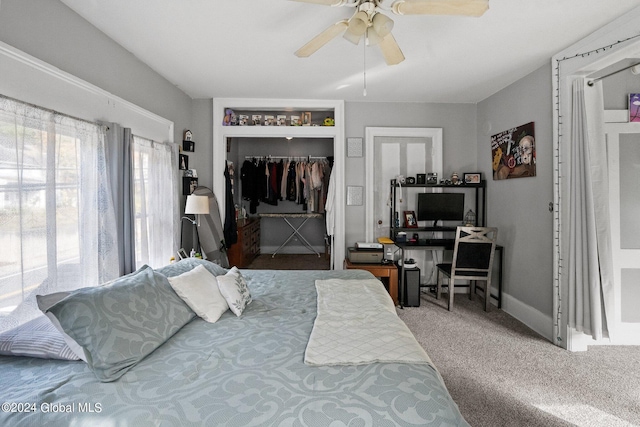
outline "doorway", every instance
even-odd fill
[[[399,176],[416,178],[418,174],[435,173],[441,178],[443,169],[443,132],[441,128],[389,128],[367,127],[366,132],[366,178],[367,186],[365,223],[366,221],[366,242],[376,242],[379,237],[390,237],[390,226],[392,219],[392,212],[417,211],[417,189],[401,188],[400,192],[404,192],[404,197],[398,197],[397,205],[392,207],[390,193],[390,181]],[[424,251],[419,251],[421,259],[417,260],[422,272],[433,271],[431,255]]]
[[[569,214],[571,210],[570,202],[569,176],[574,163],[571,154],[572,123],[572,84],[575,78],[588,76],[594,78],[595,74],[622,60],[640,57],[640,36],[637,32],[637,21],[640,17],[640,7],[630,12],[552,57],[553,72],[552,83],[554,98],[553,106],[554,174],[554,228],[553,323],[554,330],[553,339],[555,344],[573,351],[585,351],[589,345],[610,343],[608,339],[596,342],[588,335],[582,333],[571,327],[569,316],[571,304],[575,304],[575,295],[570,295],[568,267],[570,232]],[[632,270],[619,267],[620,277],[624,280],[634,281]],[[614,323],[622,316],[617,314],[610,320]]]
[[[605,123],[607,149],[611,235],[614,280],[615,334],[612,338],[612,344],[633,345],[640,345],[640,313],[637,308],[640,303],[640,230],[637,226],[637,219],[640,215],[640,199],[638,195],[637,184],[640,180],[640,123]]]

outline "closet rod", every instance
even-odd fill
[[[261,155],[263,156],[245,156],[245,160],[256,159],[266,158],[271,159],[296,159],[301,160],[299,159],[316,160],[325,160],[328,158],[325,156],[269,156],[271,155],[267,156]]]
[[[614,72],[608,74],[597,78],[595,78],[587,82],[588,86],[593,86],[594,83],[600,80],[602,80],[608,77],[616,74],[625,70],[636,67],[640,65],[640,63],[637,63],[623,68]],[[634,70],[632,70],[633,74],[638,74],[635,68]]]

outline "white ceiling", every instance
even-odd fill
[[[61,0],[68,6],[193,98],[235,97],[246,98],[342,99],[349,101],[380,101],[476,103],[549,62],[552,56],[637,6],[639,0],[490,0],[490,9],[480,18],[448,16],[400,16],[387,13],[395,22],[393,33],[406,58],[405,62],[392,66],[386,65],[377,47],[366,48],[367,97],[363,95],[364,46],[353,45],[339,36],[308,58],[297,58],[293,53],[310,39],[333,23],[351,16],[353,8],[337,8],[284,0]]]

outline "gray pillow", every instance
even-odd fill
[[[79,360],[79,358],[70,348],[66,343],[62,335],[49,320],[44,316],[40,316],[15,328],[0,334],[0,355],[15,356],[24,356],[48,359],[73,360]]]
[[[128,275],[103,286],[77,289],[46,310],[57,319],[61,327],[84,351],[87,363],[100,381],[109,382],[118,379],[145,357],[165,342],[183,326],[194,318],[195,314],[172,289],[166,277],[153,271],[150,267],[145,266],[132,275]]]

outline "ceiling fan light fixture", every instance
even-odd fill
[[[354,34],[347,29],[343,34],[343,38],[352,43],[356,45],[358,45],[362,37],[362,35],[358,35]]]
[[[373,18],[372,23],[373,28],[378,35],[382,38],[386,37],[392,30],[394,25],[394,21],[385,15],[380,13],[376,13]]]
[[[369,18],[366,12],[360,11],[355,14],[349,21],[348,30],[351,33],[355,36],[362,36],[366,31],[369,25]]]

